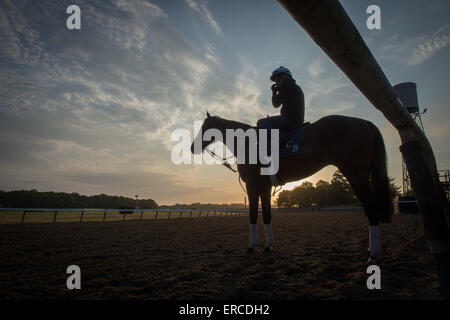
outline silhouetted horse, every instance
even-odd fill
[[[381,245],[378,227],[380,222],[386,223],[390,222],[393,211],[392,199],[386,164],[386,152],[382,136],[377,127],[368,121],[346,116],[333,115],[324,117],[304,128],[300,147],[301,153],[297,155],[280,159],[277,178],[284,183],[301,180],[310,176],[329,164],[336,166],[348,180],[353,191],[361,203],[369,222],[369,250],[370,254],[369,263],[375,263],[375,258],[381,251]],[[248,253],[252,253],[257,241],[256,228],[258,212],[258,201],[260,197],[266,231],[266,243],[265,250],[269,251],[273,243],[271,223],[271,182],[269,176],[260,174],[260,164],[237,164],[238,170],[246,186],[249,202],[250,230],[250,238]],[[228,120],[215,116],[210,116],[207,112],[207,117],[202,126],[202,132],[212,128],[219,129],[226,144],[226,129],[241,129],[246,130],[254,127],[240,122]],[[204,141],[200,134],[194,139],[201,139],[201,152],[213,141]],[[234,150],[230,150],[236,156],[236,146]],[[195,152],[193,143],[190,151]]]

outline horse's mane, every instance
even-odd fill
[[[246,130],[250,128],[251,128],[255,127],[248,124],[237,121],[225,119],[218,116],[216,116],[216,121],[220,121],[224,123],[224,127],[226,128],[233,129],[241,129]]]

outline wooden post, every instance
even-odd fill
[[[193,211],[192,213],[192,209],[189,216],[189,220],[191,218]]]
[[[377,109],[381,111],[388,121],[398,130],[402,143],[401,150],[409,173],[416,198],[420,208],[429,244],[438,268],[441,295],[450,299],[450,215],[448,201],[442,197],[443,191],[439,181],[439,176],[433,151],[429,142],[420,128],[397,97],[390,83],[342,6],[337,0],[277,0],[348,77]]]
[[[171,210],[169,210],[168,216],[168,220],[169,218],[170,220]]]
[[[23,224],[25,219],[25,216],[27,212],[25,209],[23,212],[21,223]]]
[[[155,220],[157,220],[158,212],[156,209]]]
[[[105,222],[106,217],[107,213],[107,210],[105,209],[103,217],[103,220],[101,221]]]
[[[210,216],[209,215],[209,210],[207,210],[207,214],[206,217]]]
[[[82,221],[84,213],[84,210],[82,210],[80,217],[80,224]]]
[[[56,221],[57,213],[59,211],[55,211],[54,214],[53,223],[57,222]]]
[[[144,210],[141,210],[140,219],[142,221]]]
[[[179,218],[183,217],[182,216],[182,211],[183,213],[182,209],[180,209],[180,213]]]
[[[400,149],[406,164],[421,214],[430,248],[437,265],[441,294],[445,297],[450,298],[450,255],[446,244],[450,243],[450,237],[447,222],[441,208],[441,204],[443,201],[447,202],[446,195],[443,189],[436,182],[429,173],[424,175],[423,173],[428,171],[426,161],[420,149],[420,144],[413,142],[401,145]]]

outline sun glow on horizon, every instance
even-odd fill
[[[331,165],[324,168],[315,174],[307,178],[298,181],[286,183],[282,188],[281,190],[291,190],[298,186],[307,181],[312,183],[314,185],[320,180],[329,181],[327,182],[331,181],[333,175],[336,170],[338,170],[337,167]]]

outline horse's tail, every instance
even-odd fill
[[[394,209],[393,206],[393,200],[387,168],[387,156],[385,146],[382,135],[377,127],[371,123],[370,124],[375,134],[375,150],[374,155],[370,169],[371,183],[375,192],[375,206],[377,213],[380,222],[387,223],[391,222]]]

